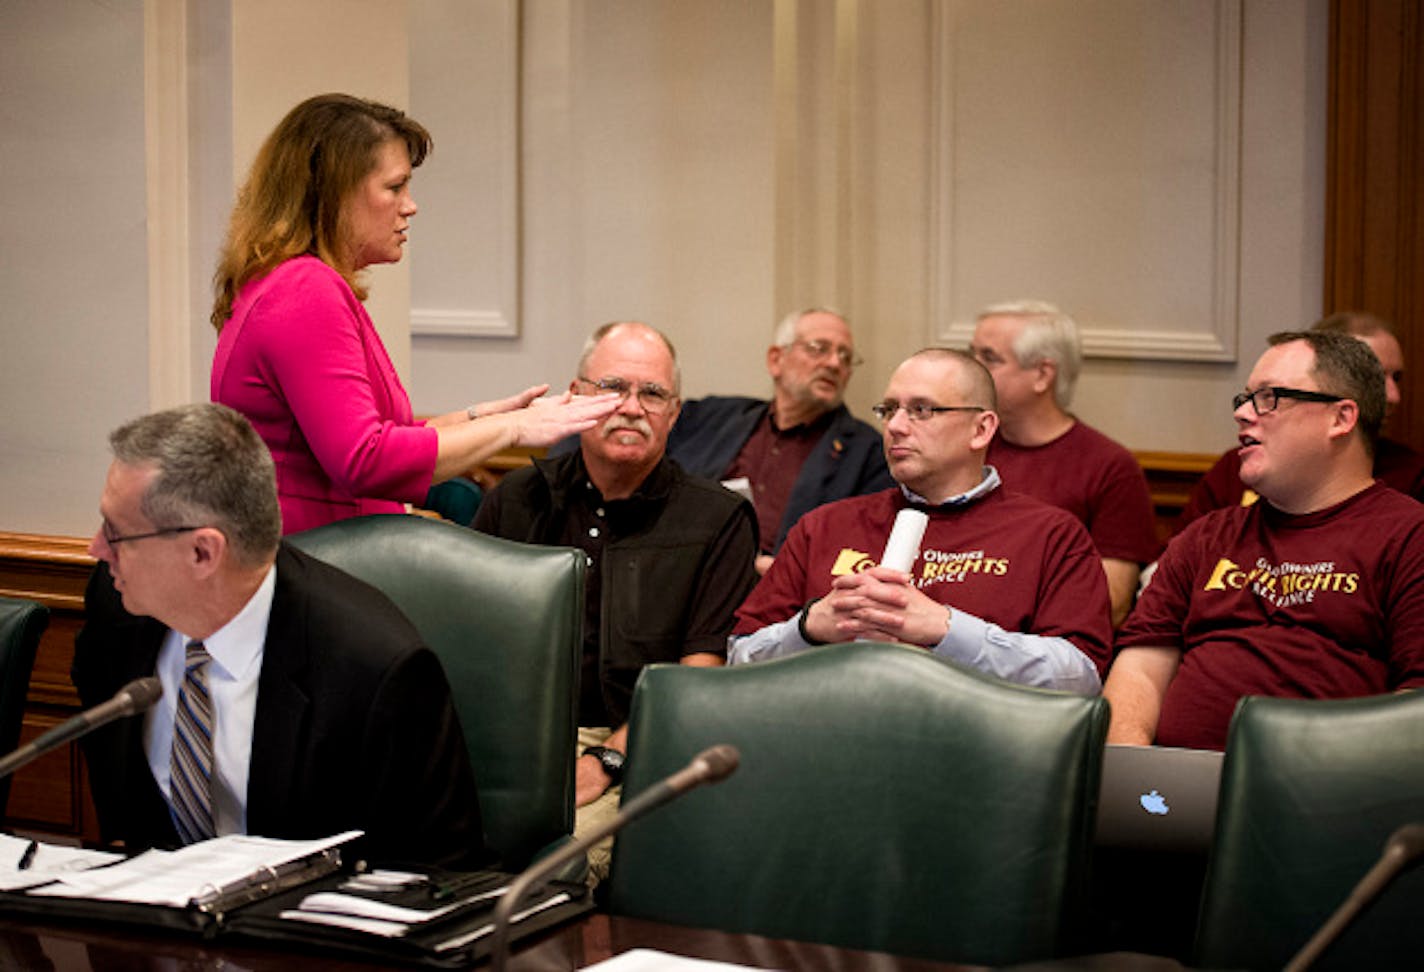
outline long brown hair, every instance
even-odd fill
[[[258,153],[232,213],[228,234],[214,277],[215,303],[210,320],[219,333],[229,317],[240,287],[288,259],[305,254],[315,255],[340,273],[361,300],[367,295],[343,251],[343,203],[374,168],[378,147],[393,138],[404,141],[413,168],[421,164],[432,148],[432,137],[424,127],[393,107],[343,94],[325,94],[310,98],[292,109],[267,138]]]

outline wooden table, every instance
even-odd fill
[[[67,923],[42,924],[24,918],[0,917],[0,969],[51,972],[107,972],[223,970],[227,972],[263,972],[298,969],[302,972],[368,972],[386,965],[280,948],[197,941],[183,936],[110,925]],[[690,928],[594,913],[517,945],[508,966],[511,972],[569,972],[634,948],[644,948],[768,969],[891,972],[945,972],[982,968],[895,957],[890,955]]]

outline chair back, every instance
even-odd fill
[[[714,744],[731,743],[741,751],[740,769],[726,781],[688,795],[625,830],[615,845],[609,904],[615,913],[675,923],[945,960],[999,965],[1070,953],[1082,898],[1108,712],[1104,700],[1024,688],[988,677],[903,646],[859,643],[824,647],[775,661],[717,669],[659,665],[644,670],[633,699],[625,801]]]
[[[1381,855],[1388,836],[1402,824],[1424,821],[1424,692],[1344,700],[1311,701],[1247,697],[1237,707],[1228,736],[1214,841],[1210,854],[1194,964],[1202,967],[1281,968],[1329,917]],[[1349,969],[1418,967],[1424,948],[1424,869],[1400,877],[1322,957],[1315,967]]]
[[[0,756],[17,749],[30,679],[39,642],[49,620],[49,609],[32,601],[0,597]],[[10,789],[10,777],[0,779],[0,817],[5,813]]]
[[[576,549],[525,544],[495,538],[444,522],[413,516],[379,515],[344,520],[290,536],[290,543],[380,589],[406,614],[445,667],[476,777],[486,838],[507,869],[522,869],[537,851],[572,831],[577,691],[582,643],[585,555]]]
[[[455,477],[432,486],[428,492],[422,508],[435,513],[445,519],[466,527],[471,526],[483,499],[483,489],[468,477]]]

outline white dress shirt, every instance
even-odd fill
[[[231,621],[202,641],[211,657],[207,671],[214,721],[212,794],[215,834],[246,833],[247,790],[258,687],[275,586],[276,568],[274,564],[252,597]],[[164,691],[160,701],[146,713],[144,731],[147,760],[164,798],[170,799],[170,765],[177,701],[185,676],[186,645],[193,638],[170,628],[157,658],[157,673]]]

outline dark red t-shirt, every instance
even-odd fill
[[[1156,740],[1160,745],[1223,749],[1236,702],[1245,695],[1341,699],[1424,685],[1424,506],[1378,482],[1337,506],[1301,516],[1286,515],[1265,502],[1210,512],[1169,543],[1155,574],[1115,641],[1118,653],[1133,646],[1162,646],[1182,650],[1182,661],[1164,699]]]
[[[1099,558],[1081,525],[1062,510],[1001,488],[963,506],[933,508],[912,575],[918,587],[934,601],[964,610],[1007,631],[1065,638],[1092,661],[1101,675],[1106,669],[1111,638],[1106,584]],[[835,577],[861,571],[878,563],[898,512],[909,504],[898,487],[836,502],[809,511],[791,530],[772,567],[738,609],[733,635],[744,635],[793,617],[809,600],[827,595]]]
[[[1078,420],[1066,434],[1042,446],[1021,448],[996,435],[988,450],[986,462],[996,468],[1006,488],[1029,495],[1073,514],[1086,528],[1101,557],[1145,564],[1154,560],[1159,552],[1152,503],[1145,475],[1129,450]]]

